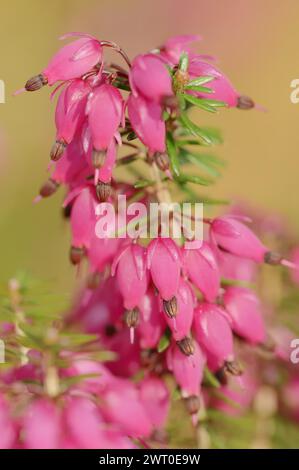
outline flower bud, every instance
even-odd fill
[[[42,73],[31,78],[27,81],[25,85],[25,89],[28,91],[37,91],[48,83],[46,78]]]

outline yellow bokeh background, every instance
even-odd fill
[[[74,278],[74,271],[69,265],[67,254],[69,241],[68,227],[61,219],[59,211],[63,194],[62,189],[51,199],[34,206],[32,201],[41,183],[45,180],[49,149],[54,138],[53,105],[49,101],[49,90],[12,97],[13,92],[22,86],[27,79],[41,70],[59,46],[58,37],[67,31],[83,31],[118,42],[132,56],[161,44],[168,36],[185,33],[200,33],[204,40],[198,44],[198,51],[215,55],[219,60],[219,65],[231,79],[239,91],[249,95],[266,108],[268,112],[225,110],[216,116],[197,115],[200,122],[222,127],[226,143],[215,151],[229,162],[222,179],[205,193],[211,196],[247,200],[267,210],[275,211],[288,218],[299,232],[298,182],[299,174],[299,134],[298,130],[299,106],[290,102],[290,82],[299,76],[299,57],[297,51],[299,36],[299,2],[295,0],[183,0],[114,0],[53,0],[49,2],[34,0],[18,1],[12,0],[1,4],[0,46],[1,50],[0,75],[6,86],[6,104],[0,104],[0,200],[1,209],[0,230],[0,277],[3,281],[21,268],[29,271],[35,276],[55,281],[58,290],[68,289]]]

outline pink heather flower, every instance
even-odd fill
[[[221,249],[235,255],[252,260],[258,263],[263,263],[265,259],[265,256],[269,251],[249,228],[244,224],[232,216],[222,216],[213,220],[211,224],[211,240]]]
[[[220,274],[219,269],[213,250],[208,242],[203,242],[201,247],[198,249],[184,250],[184,263],[187,275],[192,282],[203,294],[207,301],[214,302],[219,292],[220,284]]]
[[[257,391],[258,385],[252,370],[246,370],[242,376],[242,385],[236,381],[232,381],[228,384],[223,386],[219,389],[223,398],[217,397],[213,398],[210,404],[211,407],[216,409],[231,416],[238,416],[243,414],[247,411],[251,404],[254,398]],[[231,403],[228,401],[230,399]],[[228,400],[225,400],[226,397]]]
[[[138,306],[148,287],[148,273],[146,269],[146,253],[144,248],[139,245],[131,242],[127,247],[123,248],[118,256],[114,260],[112,267],[112,274],[113,276],[116,270],[116,279],[124,301],[124,305],[126,309],[130,310]]]
[[[123,108],[123,99],[118,89],[110,84],[105,83],[94,89],[88,103],[88,120],[92,138],[93,148],[98,151],[107,150],[107,149],[115,135],[122,120]]]
[[[96,207],[98,203],[93,186],[86,186],[77,196],[73,202],[70,221],[72,234],[72,246],[80,248],[89,248],[91,239],[94,234],[96,219]]]
[[[99,41],[92,37],[86,35],[86,37],[82,37],[61,48],[53,57],[47,66],[40,75],[29,80],[26,84],[25,88],[30,91],[34,91],[47,83],[51,86],[58,81],[67,81],[73,79],[79,78],[91,70],[102,61],[102,47]]]
[[[169,301],[177,292],[179,284],[181,267],[181,257],[179,249],[175,242],[169,238],[159,238],[152,240],[148,246],[147,253],[147,263],[154,284],[158,290],[163,300]]]
[[[134,131],[145,146],[148,147],[151,153],[159,152],[162,153],[166,150],[165,140],[166,136],[165,123],[162,118],[162,107],[157,103],[148,101],[142,97],[131,94],[129,97],[127,102],[129,118]]]
[[[28,449],[55,449],[60,448],[61,419],[57,408],[51,401],[42,398],[34,401],[30,404],[23,419],[23,426],[22,431],[24,435],[24,447]]]
[[[182,279],[180,279],[177,292],[176,291],[177,305],[177,315],[173,318],[171,318],[167,315],[164,316],[172,332],[173,338],[177,341],[181,340],[190,334],[190,331],[193,320],[193,315],[195,303],[195,297],[193,292],[190,286],[187,282]]]
[[[67,144],[71,142],[76,132],[81,126],[85,118],[85,110],[87,101],[87,97],[91,90],[91,88],[87,82],[80,79],[76,79],[68,84],[62,91],[58,99],[56,109],[55,120],[57,131],[57,141],[61,141]]]
[[[223,297],[225,308],[232,320],[232,328],[235,333],[244,338],[250,343],[255,344],[263,343],[266,338],[266,331],[264,322],[261,313],[261,307],[260,302],[256,295],[250,289],[239,287],[228,287],[225,292]]]
[[[6,449],[11,448],[14,446],[16,439],[16,428],[10,415],[9,407],[5,399],[0,395],[0,430],[1,428],[0,437],[0,449]]]
[[[142,403],[137,389],[130,381],[123,379],[116,379],[113,383],[109,384],[107,388],[103,393],[101,397],[104,401],[103,412],[105,419],[118,425],[118,426],[125,434],[134,438],[143,437],[147,437],[151,434],[153,427],[150,419],[146,412],[145,408]]]
[[[163,98],[173,95],[172,84],[172,80],[170,74],[162,60],[157,55],[151,54],[138,55],[134,60],[130,72],[130,80],[132,91],[137,97],[138,93],[148,100],[163,104]]]
[[[236,256],[224,251],[220,250],[216,250],[217,260],[219,265],[220,271],[222,277],[230,279],[241,280],[251,282],[256,278],[257,272],[257,266],[254,261]]]
[[[202,303],[195,309],[194,316],[194,327],[195,337],[199,344],[203,347],[207,354],[209,361],[213,362],[219,369],[227,362],[231,362],[234,360],[233,341],[233,336],[227,313],[219,306],[209,303]]]
[[[169,411],[170,407],[170,395],[168,390],[163,380],[153,375],[151,375],[144,378],[138,385],[139,389],[140,399],[144,407],[154,429],[160,429],[165,426]]]
[[[183,52],[191,53],[189,46],[190,43],[200,40],[202,38],[198,35],[181,35],[168,38],[161,49],[161,56],[174,65],[179,63],[179,60],[182,53]]]
[[[138,330],[140,339],[140,345],[142,349],[153,349],[157,347],[160,339],[166,326],[165,320],[159,309],[159,302],[158,295],[154,291],[154,290],[151,286],[147,292],[142,298],[138,306],[139,307],[140,315]]]
[[[193,58],[190,62],[189,69],[190,78],[191,80],[197,77],[202,76],[207,76],[216,77],[206,85],[213,90],[213,94],[209,93],[195,92],[196,95],[203,98],[209,98],[225,102],[229,107],[236,107],[238,103],[239,94],[234,88],[226,76],[215,67],[197,58]]]
[[[176,344],[172,344],[171,346],[167,351],[167,367],[172,371],[176,381],[180,387],[182,395],[184,398],[192,396],[199,396],[201,383],[203,378],[203,372],[206,361],[205,355],[197,343],[194,340],[194,354],[190,356],[183,354]]]

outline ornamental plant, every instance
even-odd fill
[[[239,93],[211,58],[195,53],[192,44],[200,37],[189,35],[170,38],[160,47],[130,59],[120,46],[110,41],[97,39],[87,34],[73,33],[63,37],[73,40],[60,49],[41,72],[27,81],[24,91],[32,92],[47,86],[55,86],[50,98],[56,99],[55,125],[56,134],[50,153],[50,177],[42,186],[34,202],[52,196],[61,185],[65,187],[64,214],[69,220],[71,236],[70,261],[79,268],[84,285],[65,314],[58,318],[51,312],[33,311],[25,298],[29,290],[24,279],[16,278],[10,282],[5,307],[13,318],[2,326],[10,346],[10,364],[1,375],[0,422],[5,430],[0,436],[0,447],[51,448],[127,448],[163,445],[168,441],[165,432],[171,402],[178,396],[184,401],[194,427],[201,429],[205,408],[219,409],[219,393],[247,408],[256,389],[256,376],[243,351],[262,351],[274,358],[278,353],[278,347],[268,330],[262,302],[250,283],[263,263],[294,268],[298,262],[296,252],[292,263],[261,241],[250,226],[250,220],[242,211],[228,210],[213,217],[190,214],[190,220],[199,219],[204,226],[202,240],[184,231],[181,237],[165,236],[163,222],[158,218],[156,236],[140,237],[144,222],[140,217],[119,224],[117,237],[102,236],[102,222],[119,216],[118,196],[147,207],[154,202],[167,204],[173,229],[183,227],[184,222],[176,216],[175,205],[204,203],[204,211],[224,202],[198,194],[195,188],[212,184],[223,166],[222,160],[208,152],[207,148],[222,141],[218,131],[202,125],[206,112],[217,113],[223,108],[236,108],[235,112],[256,108],[253,100]],[[115,52],[115,62],[106,59],[107,48]],[[127,227],[133,222],[134,236],[128,236]],[[193,109],[198,109],[199,123],[194,122]],[[240,391],[245,389],[247,399],[239,399]],[[239,392],[230,392],[230,386],[239,388]],[[218,402],[213,390],[218,389]]]

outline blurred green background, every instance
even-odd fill
[[[32,205],[32,200],[46,177],[49,150],[54,138],[53,107],[49,102],[49,89],[13,97],[12,93],[23,85],[28,78],[40,72],[50,57],[59,48],[58,36],[69,31],[83,31],[118,42],[132,56],[161,44],[169,36],[184,33],[200,33],[204,39],[198,46],[198,51],[217,56],[221,68],[231,79],[239,91],[249,95],[266,108],[268,112],[230,110],[221,112],[219,116],[206,116],[204,123],[217,125],[223,129],[225,144],[215,151],[229,162],[223,178],[206,192],[213,197],[244,199],[288,217],[298,230],[299,226],[298,190],[299,106],[290,102],[290,82],[299,76],[299,57],[297,52],[299,7],[298,0],[225,0],[162,0],[114,0],[65,0],[46,2],[36,0],[16,1],[2,2],[0,35],[1,59],[0,79],[4,80],[6,87],[6,104],[0,104],[0,199],[1,209],[0,232],[1,236],[0,279],[5,280],[20,268],[30,271],[35,277],[53,280],[58,291],[68,289],[75,275],[68,261],[69,229],[60,216],[59,209],[63,195],[62,189],[52,198],[36,206]]]

